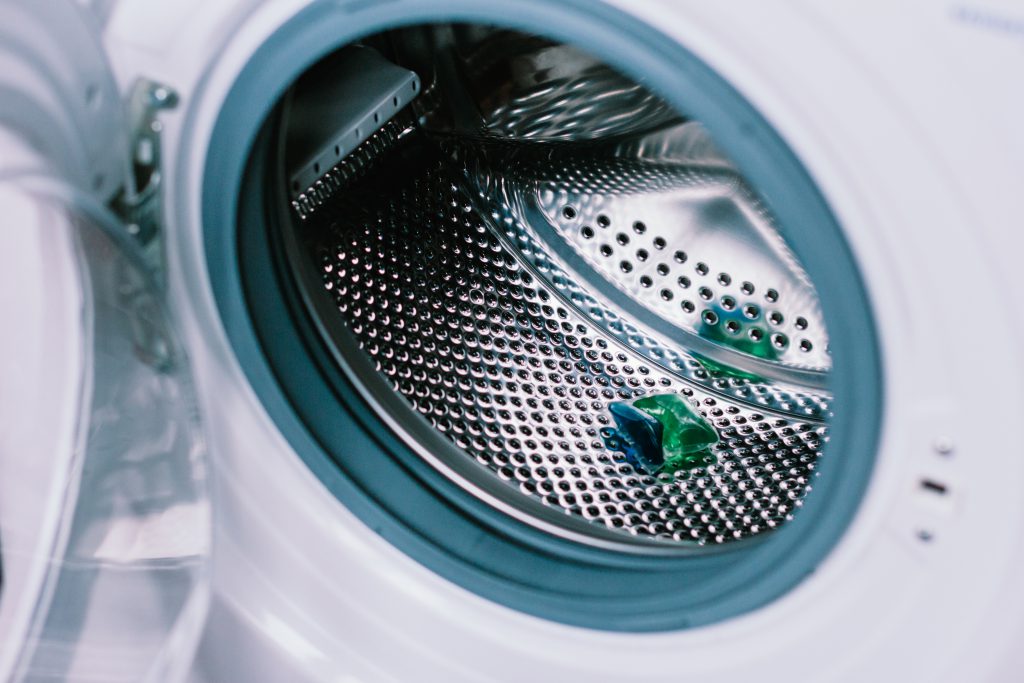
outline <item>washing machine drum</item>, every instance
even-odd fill
[[[378,504],[377,529],[411,528],[440,554],[418,557],[479,592],[543,616],[605,628],[671,628],[707,621],[760,604],[807,573],[832,544],[855,507],[872,462],[871,437],[848,452],[834,454],[834,478],[817,489],[837,414],[852,423],[852,405],[833,398],[861,393],[860,425],[877,421],[877,385],[864,388],[877,370],[870,319],[852,262],[833,218],[791,155],[771,160],[800,200],[787,208],[805,241],[801,253],[787,238],[786,223],[718,145],[707,127],[627,75],[576,47],[509,30],[467,25],[427,25],[376,34],[345,47],[308,70],[279,102],[250,158],[238,225],[240,258],[248,304],[265,352],[298,413],[351,484]],[[846,284],[826,305],[812,273],[826,271]],[[784,580],[762,587],[764,563],[778,564]],[[807,521],[777,543],[765,542],[806,514]],[[829,326],[840,318],[843,338],[834,356]],[[718,608],[722,597],[741,595],[741,607]],[[824,248],[830,263],[806,261]],[[801,509],[820,496],[816,513]]]

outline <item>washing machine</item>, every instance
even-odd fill
[[[1019,195],[1024,185],[1024,10],[1015,2],[746,2],[531,0],[184,0],[180,2],[3,0],[0,5],[0,194],[3,198],[0,534],[0,669],[9,680],[394,681],[1019,680],[1024,622],[1022,452],[1012,427],[1024,410],[1024,306],[1013,289],[1022,248]]]

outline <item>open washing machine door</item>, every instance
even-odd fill
[[[210,522],[204,445],[194,405],[188,360],[178,342],[160,283],[155,210],[159,174],[154,165],[158,128],[152,112],[173,98],[166,90],[141,85],[137,113],[141,133],[131,137],[125,122],[133,107],[122,102],[100,46],[96,19],[74,2],[0,2],[0,260],[0,491],[0,677],[4,680],[175,680],[187,666],[206,612]]]

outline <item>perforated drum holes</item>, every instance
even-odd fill
[[[380,169],[374,190],[355,190],[332,207],[325,224],[310,232],[326,237],[315,249],[324,285],[360,347],[353,352],[366,354],[396,393],[479,466],[482,476],[494,476],[522,494],[524,508],[542,504],[620,532],[694,544],[721,543],[762,533],[788,520],[807,493],[827,430],[823,424],[756,408],[666,371],[608,335],[562,293],[531,275],[531,268],[494,227],[494,216],[481,212],[446,167],[430,165],[418,173],[396,179],[395,168]],[[714,464],[655,476],[638,470],[605,445],[600,431],[613,426],[608,405],[666,391],[678,394],[715,428],[719,440],[712,449]],[[705,371],[702,363],[690,361],[690,375]],[[534,243],[523,249],[537,255],[544,247]]]
[[[815,287],[780,236],[773,218],[735,170],[696,163],[670,143],[681,119],[635,83],[624,92],[636,115],[617,117],[603,87],[623,84],[603,67],[524,99],[514,92],[507,103],[484,115],[485,135],[421,130],[363,152],[358,172],[333,181],[330,202],[324,200],[298,236],[319,266],[318,276],[334,305],[333,314],[354,341],[334,349],[349,365],[370,364],[382,382],[361,389],[387,393],[396,424],[423,420],[453,448],[437,458],[463,458],[459,473],[502,488],[521,516],[538,516],[546,507],[586,529],[612,529],[626,541],[640,537],[678,546],[721,544],[762,534],[790,520],[810,490],[828,433],[831,397],[821,388],[832,365]],[[707,431],[692,454],[632,407],[665,403]],[[679,457],[659,459],[643,428],[673,443]]]
[[[827,371],[830,361],[826,353],[818,349],[824,338],[823,327],[812,290],[795,293],[795,298],[810,309],[793,316],[790,323],[782,309],[775,308],[762,312],[761,305],[785,304],[779,290],[774,287],[764,287],[758,296],[758,287],[750,280],[735,281],[732,273],[724,271],[715,272],[708,261],[698,261],[685,271],[705,284],[698,287],[698,298],[710,305],[708,309],[717,316],[713,301],[718,296],[718,304],[724,311],[741,310],[744,318],[726,327],[731,332],[747,332],[747,339],[759,341],[763,333],[750,326],[747,321],[763,321],[781,333],[772,339],[772,354],[774,359],[784,364]],[[693,282],[690,276],[677,274],[690,259],[685,249],[673,250],[671,260],[654,262],[653,273],[649,264],[652,249],[659,252],[674,247],[663,234],[652,233],[647,241],[631,240],[626,233],[618,233],[615,237],[616,245],[622,247],[638,245],[630,258],[618,260],[619,273],[634,273],[636,287],[631,289],[629,280],[609,278],[616,287],[627,291],[652,311],[677,325],[701,335],[701,328],[685,321],[693,302],[680,306],[675,314],[662,305],[675,301],[675,297],[665,295],[665,288],[657,289],[659,303],[641,293],[651,288],[655,281],[673,277],[680,288],[689,288]],[[595,195],[588,195],[581,185],[574,189],[585,193],[574,198],[583,208],[595,203]],[[633,221],[635,235],[646,235],[650,221]],[[604,213],[589,217],[599,224],[605,221],[610,225],[612,219]],[[602,246],[598,254],[611,259],[620,255]],[[608,267],[598,262],[591,262],[603,273],[608,274]],[[711,335],[710,339],[729,346],[728,340]],[[816,329],[812,329],[811,317],[818,320]],[[789,341],[791,337],[796,340],[792,345]]]

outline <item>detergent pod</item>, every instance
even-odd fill
[[[649,474],[687,470],[715,462],[709,448],[719,441],[717,433],[707,420],[694,410],[684,398],[674,394],[664,394],[644,397],[631,402],[615,402],[608,406],[618,428],[602,430],[607,448],[623,453],[629,463]]]

